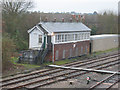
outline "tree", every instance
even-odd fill
[[[91,35],[96,35],[97,29],[95,25],[94,24],[91,28]]]
[[[3,12],[7,14],[13,15],[17,14],[17,15],[27,11],[29,9],[33,6],[31,1],[28,2],[27,0],[26,2],[23,0],[22,2],[18,0],[19,1],[15,0],[17,1],[9,0],[3,0],[2,4]]]
[[[2,43],[2,68],[3,72],[6,70],[10,69],[11,67],[12,69],[12,63],[10,61],[12,55],[12,51],[13,53],[15,49],[15,45],[13,40],[9,38],[11,37],[7,34],[5,33],[3,34]]]
[[[25,27],[25,23],[22,23],[26,20],[25,19],[24,17],[26,13],[31,7],[32,9],[33,5],[31,1],[25,1],[9,0],[3,0],[2,4],[3,8],[2,7],[3,21],[5,22],[3,28],[4,30],[3,31],[8,33],[9,35],[10,33],[10,38],[11,38],[15,41],[15,45],[16,44],[18,49],[22,49],[26,47],[27,47],[27,40],[24,39],[23,35],[26,28]]]

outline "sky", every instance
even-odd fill
[[[95,11],[99,12],[99,13],[104,11],[107,10],[112,10],[113,12],[117,12],[118,10],[118,3],[120,0],[33,0],[34,6],[32,10],[33,11],[47,12],[45,13],[50,12],[69,12],[74,11],[80,13],[93,13]]]

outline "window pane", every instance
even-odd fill
[[[39,43],[42,43],[42,35],[39,35]]]
[[[64,39],[64,35],[62,35],[62,42],[66,41]]]
[[[75,40],[77,40],[77,36],[79,35],[75,34]]]
[[[67,34],[65,34],[65,43],[67,40]]]
[[[58,40],[58,35],[55,35],[55,41],[57,44]]]
[[[61,42],[61,35],[58,35],[58,42]]]
[[[59,54],[58,50],[56,50],[55,56],[55,60],[58,60]]]

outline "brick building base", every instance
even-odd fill
[[[89,53],[89,49],[90,41],[81,41],[79,42],[71,43],[57,44],[54,45],[54,62],[56,60],[60,60],[66,58],[74,57],[83,55],[84,54],[88,54]]]

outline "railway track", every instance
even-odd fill
[[[111,75],[102,80],[96,84],[92,86],[91,86],[89,90],[93,90],[97,88],[105,88],[107,90],[109,89],[117,83],[120,82],[120,75],[118,75],[115,73]]]
[[[50,81],[50,78],[46,79],[45,78],[45,82],[47,80],[49,80],[49,81],[46,82],[48,83],[44,82],[41,84],[39,83],[35,85],[30,85],[25,87],[28,89],[31,89],[44,86],[55,83],[59,81],[61,81],[73,78],[78,76],[83,75],[87,73],[89,73],[89,72],[77,70],[74,71],[68,72],[69,73],[61,74],[62,75],[52,77],[51,79],[55,79],[55,78],[60,77],[66,75],[70,75],[66,77],[65,77],[61,79],[61,78],[56,79],[57,80],[52,80]],[[111,66],[112,65],[119,64],[117,63],[110,63],[112,64],[101,66],[103,67],[98,67],[97,69],[105,68]],[[119,61],[119,63],[120,63],[120,62]],[[81,73],[78,73],[79,72]],[[76,73],[77,73],[77,74],[76,75]],[[39,82],[39,81],[38,80],[38,82]]]
[[[58,73],[64,71],[63,69],[55,69],[51,68],[53,69],[42,70],[44,71],[39,71],[28,74],[23,75],[14,77],[14,78],[5,79],[2,81],[3,83],[2,87],[5,88],[13,89],[23,87],[27,86],[25,87],[28,88],[34,88],[43,86],[54,83],[58,81],[62,81],[67,79],[76,76],[76,75],[70,77],[66,77],[61,79],[62,78],[58,79],[58,77],[59,77],[72,74],[72,73],[76,73],[81,71],[75,70],[69,70],[69,72],[67,73],[64,72],[64,73],[56,75],[57,76],[46,77],[52,75],[56,73]],[[112,56],[106,57],[92,60],[91,61],[89,60],[80,61],[69,64],[65,64],[65,66],[74,66],[78,67],[83,66],[90,64],[99,62],[106,61],[106,59],[109,59],[118,57],[118,55],[114,55]],[[111,59],[111,63],[109,62],[101,63],[104,64],[107,66],[114,65],[119,63],[117,58],[116,60],[112,61]],[[96,65],[90,66],[88,68],[98,67],[99,65],[99,68],[96,69],[99,69],[103,68],[103,66],[101,67],[100,68],[100,64]],[[78,75],[80,75],[84,74],[87,72],[83,72]],[[38,84],[35,83],[38,83],[39,82],[43,82],[43,83],[38,85]],[[34,83],[37,85],[33,85]],[[32,87],[30,86],[31,84],[32,86]],[[30,80],[33,79],[35,80]],[[45,82],[48,81],[47,83]],[[38,79],[35,79],[36,78]]]
[[[3,79],[1,82],[3,83],[3,82],[10,81],[10,80],[18,79],[18,78],[23,78],[23,77],[26,77],[31,75],[38,74],[38,73],[44,73],[44,72],[52,71],[55,70],[53,67],[52,69],[46,69],[46,70],[42,70],[42,71],[41,70],[37,70],[37,72],[35,71],[36,72],[28,73],[29,74],[17,75],[12,77],[12,78],[5,78],[5,79]],[[101,57],[101,58],[94,58],[94,59],[84,60],[84,61],[77,61],[72,63],[64,64],[65,66],[71,66],[71,65],[75,65],[80,63],[83,63],[88,61],[91,61],[92,60],[92,61],[97,59],[103,59],[103,60],[108,59],[116,56],[116,54],[113,54],[113,55],[108,57],[109,56]],[[104,58],[104,59],[103,58]]]

